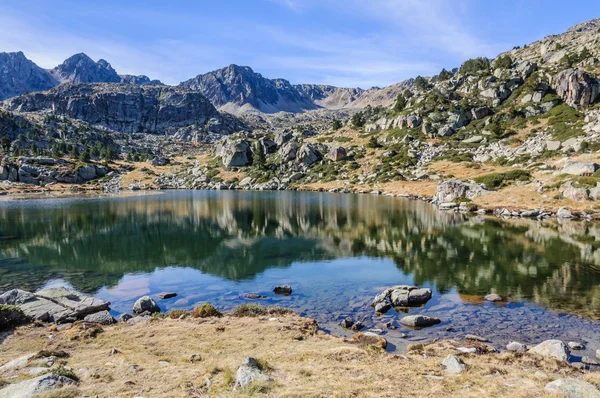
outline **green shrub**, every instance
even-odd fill
[[[401,93],[397,95],[396,101],[394,106],[394,110],[397,112],[400,112],[406,108],[407,102],[406,98],[404,97],[402,93]]]
[[[466,74],[475,74],[481,71],[489,72],[490,64],[489,59],[484,57],[480,57],[478,58],[470,59],[464,62],[460,69],[461,73]]]
[[[20,308],[16,306],[0,304],[0,330],[12,328],[26,323],[30,320]]]
[[[268,315],[283,315],[288,314],[294,312],[288,309],[277,306],[270,307],[266,307],[261,305],[253,304],[243,304],[236,307],[232,310],[231,315],[238,317],[252,317]]]
[[[178,319],[182,316],[187,316],[188,314],[189,313],[185,310],[180,310],[172,310],[167,313],[167,317],[171,319]]]
[[[487,189],[492,190],[502,187],[513,181],[529,181],[531,178],[531,174],[528,170],[516,169],[501,173],[493,173],[477,177],[474,180],[478,183],[485,185]]]
[[[417,76],[415,79],[414,84],[415,88],[416,88],[419,90],[424,90],[428,88],[429,84],[427,80],[423,77],[421,76]]]
[[[363,117],[363,113],[362,112],[358,112],[354,114],[351,119],[351,122],[354,127],[359,128],[363,127],[365,123],[365,121]]]
[[[371,136],[368,143],[365,145],[369,148],[381,148],[381,146],[378,142],[376,137],[375,136]]]
[[[451,78],[452,78],[453,74],[449,71],[444,68],[443,68],[441,72],[439,73],[438,78],[439,81],[445,81]]]
[[[497,68],[506,69],[510,69],[510,66],[511,68],[513,62],[510,56],[508,54],[503,56],[499,57],[495,60],[494,65]]]
[[[338,119],[334,119],[332,123],[332,129],[334,130],[338,130],[342,128],[343,126],[342,121]]]
[[[222,313],[211,304],[207,303],[205,303],[195,308],[190,314],[193,318],[222,317]]]

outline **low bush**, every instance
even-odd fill
[[[487,189],[492,190],[500,188],[507,185],[511,182],[516,181],[529,181],[531,178],[531,174],[528,170],[516,169],[501,173],[493,173],[477,177],[474,180],[478,183],[485,185]]]
[[[221,317],[222,313],[211,304],[205,303],[195,308],[190,314],[193,318],[200,318],[217,317]]]
[[[30,320],[20,308],[16,306],[0,304],[0,330],[12,328],[26,323]]]

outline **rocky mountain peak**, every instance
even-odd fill
[[[0,54],[0,100],[8,98],[25,92],[46,90],[56,85],[57,81],[43,69],[30,60],[26,58],[22,51],[8,53],[4,52]]]
[[[70,57],[51,71],[52,75],[60,82],[84,83],[107,82],[119,82],[122,80],[117,73],[107,61],[100,59],[97,63],[84,53],[79,53]]]

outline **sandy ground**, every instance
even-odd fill
[[[72,338],[79,336],[77,329],[57,331],[47,326],[28,326],[20,328],[0,344],[0,363],[41,350],[65,350],[69,356],[64,361],[81,380],[76,387],[66,387],[45,397],[209,397],[273,396],[282,397],[383,397],[411,396],[420,397],[513,397],[552,396],[542,390],[548,382],[563,377],[576,377],[600,386],[600,376],[596,373],[584,373],[566,364],[528,354],[461,354],[468,370],[460,375],[447,375],[440,362],[448,353],[459,354],[455,347],[466,343],[447,341],[424,346],[417,345],[404,355],[391,355],[373,345],[335,337],[319,332],[314,321],[293,315],[275,317],[231,317],[175,320],[169,319],[155,319],[133,325],[103,326],[104,331],[93,338]],[[271,382],[233,391],[233,376],[246,355],[257,358],[267,367]],[[15,379],[1,374],[5,382],[23,380],[22,375]],[[111,349],[119,351],[111,356]]]

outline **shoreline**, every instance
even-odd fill
[[[467,202],[461,203],[452,202],[444,203],[433,203],[433,197],[406,193],[394,193],[376,189],[346,188],[334,188],[327,190],[323,188],[311,189],[305,186],[295,186],[280,191],[291,192],[313,192],[363,195],[367,194],[379,196],[402,198],[412,200],[418,200],[429,204],[443,211],[458,212],[467,214],[491,215],[503,219],[536,219],[540,220],[551,218],[564,220],[593,221],[600,221],[600,210],[594,210],[590,209],[581,211],[574,210],[570,211],[568,207],[564,206],[557,209],[537,208],[515,205],[511,207],[498,206],[494,207],[481,207],[477,204],[477,209],[468,209]],[[10,192],[0,192],[0,202],[14,200],[43,199],[100,198],[123,197],[132,197],[159,194],[170,191],[215,191],[224,190],[228,191],[269,192],[278,192],[274,190],[234,189],[218,189],[214,188],[200,189],[170,189],[148,188],[136,190],[122,189],[116,192],[105,192],[100,188],[95,187],[90,189],[72,190],[42,190]]]

